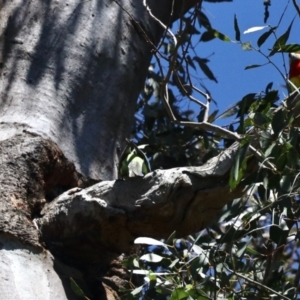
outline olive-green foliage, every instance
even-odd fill
[[[150,168],[149,164],[148,159],[143,151],[139,149],[137,145],[130,141],[128,141],[128,143],[124,151],[121,156],[120,160],[120,164],[119,171],[121,178],[125,179],[126,178],[139,176],[143,176],[150,172]]]
[[[176,233],[164,242],[155,241],[156,247],[148,247],[149,240],[141,240],[141,244],[146,244],[143,255],[132,257],[124,263],[130,271],[144,277],[144,284],[124,292],[124,299],[255,299],[298,299],[300,295],[300,252],[299,248],[300,188],[300,145],[299,140],[300,132],[293,109],[286,105],[281,105],[282,98],[270,82],[264,91],[256,91],[246,95],[231,109],[223,113],[219,117],[230,117],[233,123],[229,129],[236,131],[244,136],[230,176],[229,185],[233,189],[241,182],[247,186],[244,195],[228,204],[221,211],[220,218],[205,230],[180,240],[176,239]],[[146,151],[153,169],[193,165],[200,165],[207,159],[233,143],[212,133],[180,126],[171,122],[163,105],[159,89],[162,79],[161,68],[157,66],[149,71],[149,76],[138,103],[136,123],[133,132],[134,138],[140,143],[149,145]],[[170,104],[176,117],[181,120],[201,121],[200,113],[185,109],[184,102],[191,95],[189,70],[198,67],[210,80],[215,80],[214,74],[208,67],[208,61],[199,57],[190,57],[189,53],[193,53],[192,36],[199,35],[203,43],[215,38],[228,42],[228,37],[212,27],[209,20],[202,11],[194,10],[185,15],[180,21],[181,50],[177,55],[177,71],[169,83]],[[300,49],[299,45],[287,44],[293,22],[287,29],[278,27],[280,21],[276,26],[272,26],[257,39],[258,55],[262,53],[267,62],[272,64],[272,56],[280,52],[291,52]],[[251,44],[242,42],[237,17],[233,23],[236,35],[236,44],[241,45],[243,50],[256,50]],[[172,40],[167,36],[161,43],[165,50],[165,54],[172,58]],[[249,161],[254,159],[257,165],[256,171],[251,174],[245,172]],[[250,144],[254,145],[259,155],[255,157],[247,151]],[[270,1],[265,1],[265,20],[269,15]],[[274,39],[272,48],[263,50],[265,42]],[[245,69],[260,68],[264,65],[253,64]],[[210,114],[209,122],[214,122],[217,112]]]

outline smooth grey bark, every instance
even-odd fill
[[[134,114],[136,100],[144,82],[153,49],[151,43],[156,44],[163,33],[161,26],[152,19],[141,1],[119,1],[120,5],[111,0],[31,1],[17,1],[3,1],[0,13],[0,56],[1,68],[0,101],[0,140],[6,139],[24,130],[36,133],[57,143],[68,159],[74,162],[77,170],[84,175],[95,179],[108,180],[117,178],[118,158],[124,146],[125,138],[129,136]],[[164,1],[157,5],[156,0],[146,1],[156,16],[164,22],[169,23],[171,2]]]
[[[43,250],[42,248],[38,249],[29,245],[26,246],[9,235],[6,236],[0,235],[0,245],[2,245],[0,253],[0,262],[1,268],[0,287],[1,299],[6,300],[6,299],[23,300],[28,299],[35,300],[40,299],[47,300],[58,299],[60,300],[67,299],[61,280],[54,270],[54,259],[50,252]],[[26,274],[24,274],[24,270],[26,270]]]

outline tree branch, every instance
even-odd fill
[[[241,278],[249,282],[266,290],[277,295],[278,296],[282,299],[290,300],[290,298],[286,297],[285,296],[270,288],[265,285],[258,282],[249,278],[249,277],[243,275],[232,270],[227,267],[225,268],[230,272],[231,272]]]
[[[242,193],[242,186],[231,192],[228,186],[228,175],[232,165],[234,156],[239,146],[236,142],[229,148],[200,167],[190,167],[165,170],[157,170],[142,177],[137,177],[126,180],[104,181],[85,189],[76,188],[61,195],[52,202],[45,206],[41,214],[42,218],[35,219],[41,233],[41,239],[54,254],[75,258],[80,261],[96,261],[103,258],[98,253],[103,248],[112,252],[124,252],[130,248],[135,238],[139,236],[147,236],[155,238],[167,238],[175,229],[177,236],[181,236],[199,231],[209,224],[223,206],[234,198],[240,197]]]
[[[293,6],[294,4],[295,9],[299,16],[300,18],[300,8],[297,3],[296,0],[292,0]]]

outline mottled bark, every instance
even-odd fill
[[[68,189],[75,186],[85,186],[89,184],[76,172],[73,164],[68,162],[56,144],[31,133],[24,133],[0,142],[0,208],[1,212],[0,225],[0,293],[2,299],[67,299],[67,295],[70,291],[69,277],[67,290],[61,283],[65,268],[43,246],[39,240],[39,232],[33,218],[39,216],[41,210],[47,201],[51,201],[55,196]],[[60,276],[55,269],[55,265],[60,267]]]
[[[30,133],[23,133],[6,140],[0,142],[0,151],[1,155],[0,164],[1,208],[1,214],[0,225],[1,231],[12,235],[24,242],[33,245],[39,245],[39,236],[32,220],[35,215],[39,213],[44,204],[63,191],[75,186],[82,185],[82,181],[76,172],[73,164],[69,163],[63,155],[61,151],[53,142],[41,138]]]
[[[43,240],[54,253],[65,256],[74,261],[80,262],[84,265],[90,262],[101,263],[101,258],[98,254],[98,249],[105,249],[111,252],[119,253],[128,251],[136,237],[143,236],[148,236],[156,238],[167,238],[175,229],[178,237],[202,230],[214,219],[221,208],[231,200],[241,195],[241,187],[231,192],[228,186],[228,176],[238,144],[236,143],[229,149],[200,167],[181,168],[165,170],[157,170],[143,177],[133,178],[126,180],[104,181],[85,189],[76,188],[68,191],[47,205],[41,213],[41,217],[36,220]]]

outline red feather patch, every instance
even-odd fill
[[[300,77],[300,60],[295,60],[291,62],[290,66],[289,79],[296,77]]]

